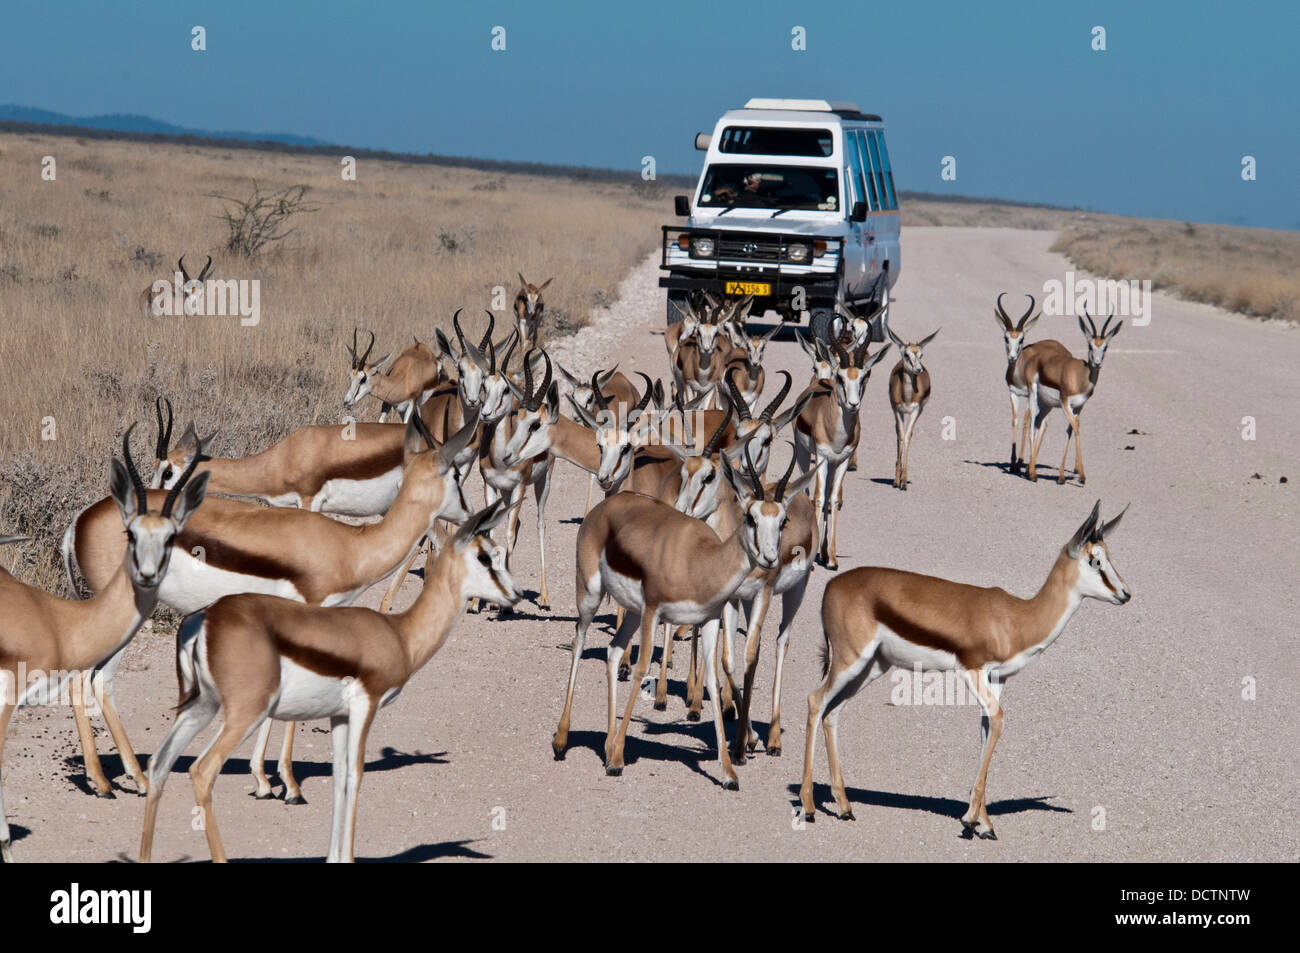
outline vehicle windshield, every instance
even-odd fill
[[[838,211],[840,207],[837,169],[832,167],[780,166],[757,164],[728,164],[711,164],[706,172],[699,203],[700,207],[783,210]]]

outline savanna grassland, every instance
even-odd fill
[[[0,556],[22,579],[66,594],[57,557],[58,536],[79,508],[106,494],[108,463],[131,421],[142,422],[134,437],[135,458],[147,471],[152,465],[154,397],[165,395],[175,406],[178,433],[193,418],[201,433],[218,430],[211,452],[227,456],[256,452],[301,425],[340,421],[348,360],[342,346],[358,325],[377,334],[374,357],[432,337],[460,307],[466,332],[481,335],[496,287],[507,289],[495,336],[504,339],[519,271],[537,284],[551,277],[543,335],[564,334],[582,325],[592,307],[610,300],[625,272],[657,246],[667,203],[654,185],[595,182],[362,159],[354,181],[343,181],[339,157],[0,133],[0,360],[5,368],[0,395],[0,534],[32,534],[38,541]],[[212,278],[260,281],[260,323],[242,327],[239,317],[150,317],[142,312],[139,295],[156,280],[170,278],[181,253],[192,277],[212,254]],[[288,220],[289,234],[252,259],[228,251],[221,195],[247,198],[255,184],[266,192],[304,184],[306,211]],[[41,179],[44,156],[55,157],[55,180]],[[379,406],[356,408],[373,420]]]

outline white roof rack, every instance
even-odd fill
[[[818,100],[767,98],[752,98],[744,104],[746,109],[785,110],[833,112],[860,112],[859,108],[855,103]]]

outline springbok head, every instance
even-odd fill
[[[218,431],[214,431],[206,437],[199,438],[192,420],[188,425],[173,449],[170,445],[172,430],[172,412],[170,403],[164,398],[159,398],[159,403],[167,405],[168,421],[164,432],[161,411],[156,407],[159,430],[156,453],[158,458],[150,488],[170,490],[180,481],[181,477],[195,465],[212,459],[202,449],[210,446]]]
[[[354,327],[354,333],[351,346],[343,344],[349,358],[349,385],[343,400],[344,406],[353,406],[371,392],[373,379],[381,373],[392,355],[388,354],[374,362],[368,361],[375,342],[374,332],[368,332],[369,339],[365,352],[360,352],[357,345],[358,329]]]
[[[488,368],[482,384],[482,404],[481,415],[484,423],[491,423],[503,418],[511,408],[511,394],[512,388],[508,368],[509,362],[519,338],[518,331],[512,330],[501,346],[505,350],[498,361],[498,346],[489,341],[487,345]]]
[[[1093,368],[1100,368],[1110,341],[1120,330],[1122,326],[1122,318],[1113,329],[1108,329],[1111,321],[1116,316],[1113,309],[1099,333],[1093,320],[1085,309],[1083,316],[1078,319],[1080,328],[1087,338],[1088,350],[1087,364]],[[1086,317],[1087,324],[1083,323]]]
[[[489,534],[521,501],[507,507],[502,499],[498,499],[481,510],[469,515],[448,541],[451,546],[439,546],[444,558],[457,560],[461,569],[450,577],[459,581],[459,600],[462,606],[474,599],[480,599],[500,606],[513,606],[520,601],[521,595],[507,567],[507,555],[504,547],[494,542]],[[433,573],[426,573],[426,579],[433,577]]]
[[[790,500],[800,493],[817,472],[814,467],[791,483],[790,479],[795,463],[793,452],[786,472],[770,491],[766,490],[759,472],[755,469],[747,448],[743,451],[746,481],[740,480],[725,453],[722,458],[723,473],[734,492],[745,515],[742,531],[742,546],[759,567],[766,570],[776,569],[780,562],[780,544],[782,532],[787,522],[787,508]]]
[[[204,283],[209,275],[212,265],[212,257],[209,255],[203,268],[196,278],[191,278],[183,264],[183,255],[178,261],[177,267],[183,278],[184,306],[184,315],[203,314],[204,290]]]
[[[477,347],[467,340],[459,320],[462,309],[458,309],[453,316],[453,325],[460,348],[451,345],[446,335],[439,329],[435,335],[440,351],[456,368],[461,402],[467,408],[476,408],[482,405],[484,378],[491,372],[491,362],[487,354],[491,344],[495,321],[493,314],[485,310],[489,320],[487,329]]]
[[[1036,303],[1033,295],[1026,295],[1029,299],[1029,307],[1017,321],[1013,321],[1003,308],[1002,299],[1007,292],[1003,292],[997,297],[995,305],[995,318],[1002,328],[1008,363],[1015,363],[1024,347],[1027,331],[1041,318],[1042,314],[1033,315]]]
[[[594,399],[594,392],[590,383],[575,377],[562,366],[557,363],[558,368],[570,387],[570,392],[573,400],[589,412],[593,411]],[[605,371],[599,371],[597,375],[597,383],[602,388],[606,387],[617,370],[617,364],[612,368]]]
[[[812,395],[808,394],[777,416],[777,410],[792,387],[792,376],[785,370],[778,372],[785,379],[775,398],[756,416],[752,414],[734,378],[735,368],[727,374],[726,381],[730,397],[730,404],[737,414],[736,439],[723,453],[735,459],[743,452],[750,454],[759,475],[765,474],[770,458],[770,450],[777,433],[800,413]]]
[[[510,434],[503,456],[504,465],[511,466],[520,461],[538,456],[550,450],[552,429],[559,416],[559,384],[552,377],[552,362],[544,349],[534,347],[524,357],[524,377],[522,389],[512,382],[509,386],[518,404],[509,418]],[[545,371],[541,382],[535,386],[531,365],[535,353],[545,361]]]
[[[621,420],[599,389],[595,373],[592,379],[592,387],[595,398],[595,413],[589,412],[569,398],[580,421],[595,432],[600,454],[597,479],[603,490],[609,491],[624,480],[630,471],[634,449],[645,439],[658,419],[658,413],[647,408],[654,393],[654,385],[648,375],[638,372],[645,382],[645,390],[637,404],[627,410],[626,419]]]
[[[668,442],[669,449],[681,460],[680,474],[681,487],[673,507],[680,512],[697,519],[706,519],[716,510],[719,503],[718,491],[721,483],[720,464],[716,458],[722,437],[731,421],[734,408],[729,405],[721,424],[700,450],[696,453],[695,437],[690,428],[689,415],[679,399],[677,405],[681,413],[685,440],[683,446]]]
[[[938,329],[917,343],[908,343],[901,340],[886,323],[885,330],[890,340],[899,352],[906,372],[914,376],[920,374],[925,370],[923,364],[923,350],[939,333]]]
[[[837,367],[836,360],[832,352],[828,350],[820,339],[807,337],[801,334],[795,334],[800,347],[812,362],[813,380],[830,382],[834,380]]]
[[[1078,573],[1074,588],[1081,597],[1097,599],[1115,604],[1126,604],[1131,598],[1131,592],[1111,563],[1106,538],[1119,523],[1128,507],[1112,520],[1103,524],[1100,520],[1100,500],[1098,500],[1088,517],[1065,546],[1065,553],[1073,562]]]
[[[207,471],[192,479],[201,448],[190,465],[168,492],[161,509],[157,514],[149,513],[147,491],[130,454],[130,437],[136,425],[132,424],[123,437],[123,461],[113,458],[110,468],[110,492],[119,509],[127,534],[127,570],[137,595],[137,608],[144,612],[139,596],[145,594],[149,610],[167,570],[173,545],[188,520],[204,499],[210,475]]]
[[[846,412],[857,413],[860,408],[865,387],[872,368],[884,357],[890,346],[888,341],[873,355],[868,354],[868,344],[864,344],[850,352],[837,341],[832,345],[838,361],[835,379],[835,391],[837,403]]]

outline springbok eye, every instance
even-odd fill
[[[531,433],[537,432],[540,428],[540,423],[535,421],[531,425],[529,431]]]
[[[752,514],[753,513],[746,513],[746,524],[751,527],[756,526],[756,522]]]
[[[480,551],[478,558],[479,562],[486,567],[490,567],[492,562],[491,557],[485,551]]]
[[[705,476],[702,482],[705,484],[709,484],[713,482],[715,478],[715,473],[711,472]]]

